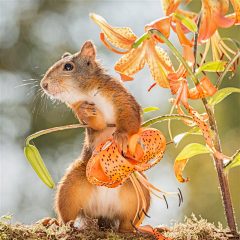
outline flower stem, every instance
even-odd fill
[[[42,135],[57,131],[63,130],[72,129],[83,127],[89,127],[88,125],[84,124],[72,124],[74,125],[70,125],[64,126],[56,127],[44,130],[42,130],[33,134],[29,136],[25,139],[25,146],[28,145],[31,140],[36,138]],[[111,127],[115,127],[115,124],[109,124],[106,126]]]
[[[184,66],[188,72],[195,85],[198,85],[199,81],[197,77],[196,77],[191,69],[188,65],[184,58],[183,57],[171,42],[157,29],[149,29],[148,31],[150,36],[152,35],[156,35],[162,39],[168,46],[173,52],[179,60]]]
[[[194,63],[193,68],[192,70],[195,75],[197,60],[197,51],[198,41],[199,33],[200,25],[202,17],[202,10],[199,14],[199,16],[197,24],[197,30],[194,35],[194,50],[193,50],[195,62]]]
[[[229,61],[226,67],[221,75],[218,80],[215,86],[217,88],[217,90],[222,81],[224,77],[228,71],[231,66],[237,59],[238,58],[240,57],[240,51],[239,49],[230,61]]]
[[[144,34],[132,44],[132,47],[136,49],[138,48],[141,43],[147,39],[151,38],[150,37],[148,32]]]
[[[224,167],[223,160],[219,159],[214,156],[213,155],[213,159],[214,159],[217,172],[219,181],[223,204],[224,206],[226,218],[227,218],[227,222],[229,227],[232,232],[237,233],[237,231],[234,214],[231,198],[229,186],[228,181],[228,177],[226,172],[224,172]],[[211,130],[214,132],[213,137],[214,146],[218,152],[221,152],[221,146],[218,132],[216,122],[214,117],[213,108],[213,107],[207,105],[206,99],[204,97],[203,102],[204,106],[209,117],[209,121]]]

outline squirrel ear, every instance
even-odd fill
[[[68,56],[71,56],[71,54],[67,52],[66,52],[62,55],[62,59]]]
[[[96,48],[94,44],[90,39],[89,41],[85,42],[81,49],[80,54],[88,58],[89,59],[95,59],[96,53]]]

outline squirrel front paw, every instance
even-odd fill
[[[83,116],[87,118],[88,117],[96,116],[97,114],[97,109],[95,103],[91,102],[84,101],[81,105],[80,108],[80,110]]]
[[[113,137],[115,141],[116,145],[118,145],[118,147],[123,156],[125,156],[128,149],[129,140],[128,135],[127,133],[123,132],[117,132],[117,131],[113,133]]]

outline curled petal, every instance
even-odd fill
[[[172,64],[167,54],[163,49],[156,45],[154,41],[152,39],[147,41],[146,42],[145,50],[146,54],[146,57],[149,69],[153,78],[156,82],[159,85],[164,88],[170,88],[169,81],[167,78],[167,75],[171,72],[173,72],[173,69]]]
[[[191,47],[193,46],[192,40],[191,42],[184,34],[181,27],[181,23],[179,21],[177,22],[176,23],[176,31],[181,45],[187,45]]]
[[[221,12],[222,15],[226,14],[228,10],[229,6],[229,0],[220,0]]]
[[[182,174],[183,170],[186,165],[188,161],[188,159],[182,159],[178,161],[176,160],[174,164],[174,169],[175,175],[178,181],[181,182],[188,182],[190,180],[187,176],[187,179],[183,178]]]
[[[200,82],[196,87],[189,90],[189,95],[188,97],[195,100],[197,99],[206,97],[211,96],[218,91],[212,84],[207,77],[203,77]]]
[[[145,31],[146,33],[149,29],[154,28],[158,29],[166,38],[169,38],[170,32],[170,17],[166,17],[164,18],[163,18],[156,20],[155,21],[150,23],[145,26]],[[158,37],[156,36],[153,37],[157,39],[157,41],[158,41],[162,43],[164,43],[164,41]]]
[[[100,38],[101,40],[107,48],[116,53],[121,54],[126,54],[130,52],[131,50],[131,48],[128,50],[124,52],[120,51],[117,50],[111,47],[106,40],[105,37],[104,33],[100,33]]]
[[[235,24],[240,24],[240,1],[238,0],[231,0],[231,2],[233,6],[235,14]]]
[[[135,41],[137,38],[137,37],[129,28],[125,28],[113,27],[108,24],[104,18],[99,15],[92,13],[90,13],[90,16],[93,20],[101,29],[110,43],[116,47],[122,49],[127,49],[131,48],[131,46]]]
[[[145,55],[145,51],[144,49],[145,41],[141,46],[136,49],[133,49],[128,53],[118,60],[114,67],[115,71],[119,73],[123,81],[130,81],[134,79],[131,77],[143,68],[146,62]]]
[[[183,0],[162,0],[161,2],[163,11],[166,16],[168,16],[173,12],[175,11],[173,10],[177,10],[176,9],[182,1]]]

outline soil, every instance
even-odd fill
[[[101,239],[112,240],[116,239],[121,240],[125,239],[132,240],[157,239],[152,235],[141,233],[132,233],[124,234],[116,232],[112,230],[104,230],[100,231],[97,224],[97,220],[89,220],[86,228],[82,230],[73,227],[69,224],[60,226],[53,224],[47,227],[46,227],[41,224],[26,225],[18,223],[14,224],[11,224],[11,216],[6,215],[1,217],[0,222],[0,240],[11,240],[15,239],[20,240],[46,239],[56,240],[60,239],[67,240],[75,240],[79,239],[94,240]],[[207,239],[220,239],[222,240],[229,239],[231,240],[240,239],[239,236],[233,236],[227,227],[225,230],[219,222],[218,227],[211,223],[208,223],[207,220],[200,218],[199,220],[193,215],[189,218],[185,217],[184,223],[175,222],[168,232],[161,232],[165,237],[169,237],[173,239],[193,240],[194,239],[198,240]]]

